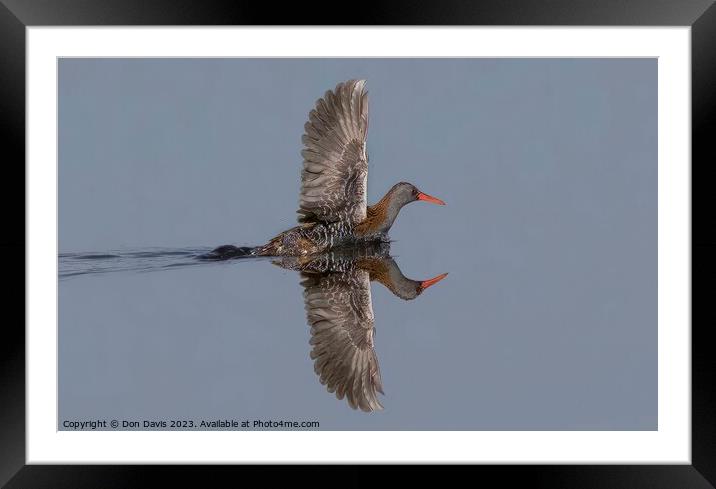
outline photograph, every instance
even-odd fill
[[[9,488],[141,487],[151,480],[199,487],[218,478],[278,477],[334,464],[348,482],[375,480],[374,473],[402,465],[422,479],[423,471],[455,472],[499,477],[504,485],[536,488],[715,489],[713,363],[706,332],[712,323],[709,310],[712,228],[702,223],[713,150],[716,23],[715,0],[593,2],[582,0],[441,1],[415,7],[399,2],[352,6],[348,17],[340,10],[241,3],[78,1],[0,0],[0,117],[6,137],[7,182],[24,182],[24,198],[3,192],[5,209],[25,205],[23,222],[9,220],[3,247],[25,278],[6,295],[6,302],[23,306],[23,325],[10,321],[1,341],[0,486]]]
[[[653,57],[94,57],[57,56],[57,431],[658,431],[660,422],[658,393],[659,59]]]

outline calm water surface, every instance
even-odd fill
[[[644,375],[632,361],[638,346],[613,320],[621,313],[618,303],[596,302],[602,310],[586,316],[584,304],[594,301],[588,289],[602,286],[594,275],[585,283],[578,271],[560,270],[544,263],[545,282],[567,286],[558,298],[520,272],[521,265],[503,254],[501,262],[491,264],[476,257],[447,256],[432,263],[412,254],[403,260],[385,254],[373,256],[372,268],[397,266],[400,274],[421,281],[448,271],[449,277],[407,302],[373,277],[355,281],[354,272],[371,269],[352,260],[307,260],[256,258],[210,261],[200,259],[212,248],[150,249],[61,254],[59,258],[60,330],[60,420],[111,419],[134,421],[137,429],[152,421],[190,420],[198,429],[202,422],[225,420],[254,421],[318,421],[321,429],[574,429],[651,428],[650,387],[636,382],[634,376]],[[366,285],[375,318],[375,348],[384,394],[375,393],[384,410],[368,413],[352,409],[347,399],[339,400],[320,382],[311,357],[311,331],[306,317],[305,276],[314,276],[313,289],[330,296],[337,285],[356,293],[343,300],[345,317],[361,316],[361,305],[352,303]],[[614,270],[605,273],[616,279]]]

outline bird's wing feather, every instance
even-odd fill
[[[368,103],[365,80],[351,80],[339,84],[317,101],[304,127],[302,155],[304,159],[301,180],[300,204],[298,222],[309,222],[313,221],[358,223],[366,217],[367,167],[366,143],[368,120]]]
[[[377,392],[383,393],[381,376],[373,341],[375,331],[368,272],[356,269],[344,273],[304,274],[304,296],[308,322],[311,328],[311,357],[314,361],[314,369],[323,384],[340,399],[346,398],[352,408],[367,411],[382,410],[382,406],[377,397]]]

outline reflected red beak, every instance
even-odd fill
[[[437,198],[421,192],[419,192],[417,197],[419,201],[420,200],[440,205],[445,205],[445,202]]]
[[[445,278],[448,274],[449,273],[444,273],[442,274],[437,276],[431,279],[426,280],[421,282],[421,289],[425,289],[431,286]]]

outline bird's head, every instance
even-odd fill
[[[443,273],[433,278],[419,282],[417,286],[417,295],[421,294],[424,290],[442,280],[447,277],[448,273]]]
[[[397,280],[394,284],[394,294],[405,300],[410,300],[414,299],[424,292],[429,287],[443,280],[449,273],[444,273],[430,279],[421,281],[404,278],[401,280]]]
[[[385,285],[397,296],[404,300],[411,300],[416,298],[424,292],[428,288],[444,279],[449,273],[444,273],[430,279],[424,280],[413,280],[403,276],[398,269],[396,273],[392,273],[389,281],[386,281]]]
[[[419,190],[418,188],[411,184],[406,182],[398,182],[391,190],[395,200],[400,204],[403,205],[416,201],[423,201],[439,205],[445,205],[445,202],[440,199],[429,195]]]

